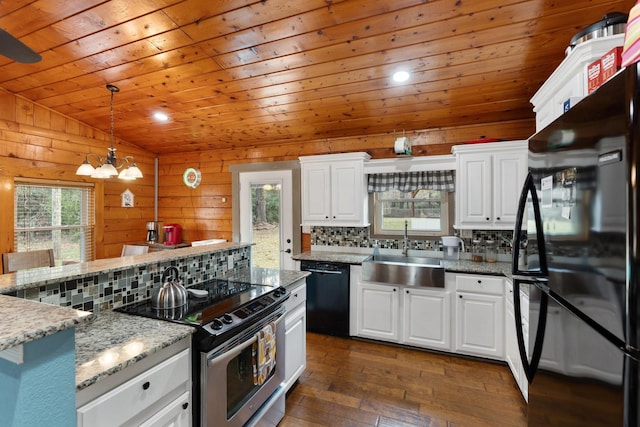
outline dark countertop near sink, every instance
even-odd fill
[[[474,274],[501,275],[511,278],[511,262],[506,262],[487,263],[485,262],[473,262],[469,260],[462,260],[454,261],[444,260],[444,267],[447,272]],[[336,262],[350,264],[361,264],[368,259],[372,255],[368,254],[324,251],[310,251],[294,255],[293,260],[304,260],[326,262]]]

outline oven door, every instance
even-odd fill
[[[235,337],[210,352],[201,354],[201,361],[203,368],[201,372],[201,405],[202,426],[226,426],[241,427],[256,413],[278,388],[284,379],[285,348],[284,307],[258,321]],[[275,322],[276,351],[275,356],[275,367],[264,382],[258,385],[254,379],[254,345],[257,341],[257,333],[271,322]]]

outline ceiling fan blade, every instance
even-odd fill
[[[34,63],[38,62],[43,58],[19,40],[4,30],[0,29],[0,55],[3,55],[17,62],[24,63]]]

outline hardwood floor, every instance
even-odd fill
[[[454,356],[311,333],[307,333],[307,368],[297,384],[290,390],[286,400],[286,414],[279,427],[329,426],[334,427],[357,426],[401,427],[416,426],[526,426],[526,405],[506,365]]]

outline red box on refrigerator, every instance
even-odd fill
[[[599,59],[593,62],[587,66],[587,93],[589,94],[596,90],[602,83],[601,60]]]
[[[618,71],[621,67],[621,60],[622,46],[620,46],[612,49],[603,55],[600,60],[601,64],[601,84],[603,84]]]

